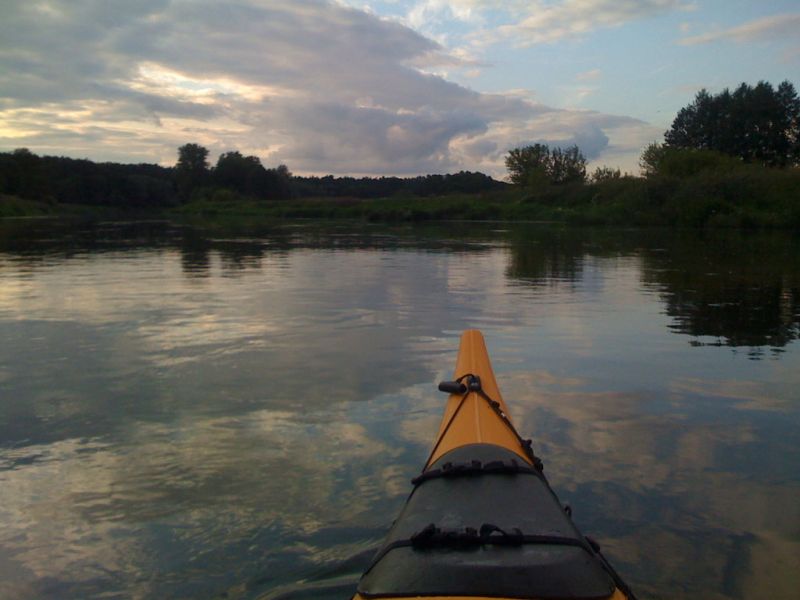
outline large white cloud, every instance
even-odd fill
[[[153,0],[126,2],[107,0],[22,0],[5,4],[0,34],[0,149],[28,146],[34,151],[104,159],[173,163],[177,146],[190,140],[206,144],[215,153],[235,148],[261,156],[267,163],[286,162],[296,172],[372,174],[408,174],[478,168],[502,175],[502,154],[515,143],[531,141],[578,142],[591,159],[614,147],[615,132],[649,129],[638,120],[581,111],[555,110],[522,96],[478,93],[428,72],[464,62],[435,41],[398,22],[380,18],[368,12],[320,0],[302,0],[294,2]]]

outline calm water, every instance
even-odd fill
[[[573,506],[578,525],[597,540],[643,598],[796,598],[800,583],[800,246],[790,236],[577,230],[541,226],[473,225],[421,229],[314,225],[210,233],[158,223],[82,225],[0,222],[0,598],[345,598],[403,502],[433,440],[445,399],[434,385],[452,372],[460,330],[474,326],[484,331],[502,390],[522,433],[532,436],[556,492]]]

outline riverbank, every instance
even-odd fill
[[[56,204],[25,199],[10,195],[0,194],[0,218],[29,217],[56,215],[61,211],[63,207]]]
[[[622,177],[593,183],[552,186],[531,190],[518,187],[475,194],[452,194],[437,196],[398,195],[374,199],[352,198],[300,198],[266,201],[212,189],[198,191],[190,202],[177,206],[135,210],[135,216],[211,221],[234,219],[348,219],[372,222],[408,222],[464,220],[549,221],[583,225],[758,228],[800,229],[800,169],[779,170],[742,167],[732,171],[704,171],[690,176]],[[0,217],[43,216],[82,216],[104,218],[125,216],[128,212],[121,208],[32,201],[11,196],[1,196]]]
[[[434,197],[400,196],[378,199],[338,198],[312,198],[267,202],[226,195],[221,200],[212,194],[199,198],[174,210],[175,214],[191,218],[215,219],[229,216],[278,218],[355,219],[376,222],[466,220],[546,221],[585,225],[756,228],[800,229],[800,169],[776,170],[743,166],[737,170],[705,171],[688,176],[622,177],[593,183],[551,186],[535,190],[519,188],[475,194],[454,194]]]

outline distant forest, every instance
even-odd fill
[[[196,144],[187,144],[178,149],[178,161],[173,168],[151,164],[97,163],[89,160],[52,156],[39,156],[24,148],[0,154],[0,193],[27,199],[59,203],[134,208],[148,208],[172,206],[200,197],[226,198],[249,197],[267,201],[307,197],[348,197],[365,199],[401,195],[430,196],[454,193],[469,194],[504,189],[509,185],[481,173],[463,171],[455,174],[408,177],[373,177],[293,176],[284,164],[276,168],[265,168],[256,156],[244,156],[236,151],[223,153],[214,167],[207,164],[208,150]]]

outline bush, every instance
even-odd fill
[[[666,176],[677,177],[690,177],[705,171],[720,171],[729,172],[742,167],[742,161],[735,157],[712,150],[702,150],[670,147],[653,143],[646,147],[640,158],[640,166],[646,177]]]
[[[590,177],[590,181],[593,183],[597,183],[612,180],[622,179],[622,174],[619,168],[615,169],[607,166],[601,166],[596,168]]]
[[[666,148],[658,165],[658,174],[667,176],[680,177],[690,177],[705,171],[730,172],[742,166],[741,160],[717,151],[705,150]]]

